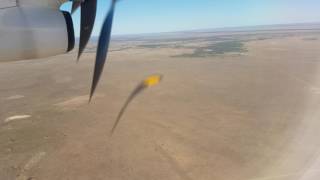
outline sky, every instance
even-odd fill
[[[145,33],[166,32],[201,29],[228,27],[250,26],[261,25],[299,23],[320,22],[320,0],[120,0],[117,4],[113,29],[113,34],[134,34]],[[98,0],[98,10],[93,35],[95,36],[99,35],[101,26],[110,5],[110,0]],[[73,16],[75,26],[79,27],[80,12],[78,10]],[[63,5],[61,9],[69,10],[72,3],[68,2]],[[76,36],[79,36],[79,32],[76,31]]]

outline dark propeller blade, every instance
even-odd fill
[[[111,131],[111,135],[113,134],[116,128],[120,121],[120,120],[128,106],[133,99],[147,87],[142,84],[141,84],[137,86],[127,99],[125,103],[121,109],[113,126]]]
[[[115,7],[116,0],[113,0],[111,6],[111,7],[103,24],[99,39],[96,57],[96,60],[94,70],[93,79],[91,89],[89,102],[90,102],[98,83],[103,70],[104,66],[106,60],[109,47],[113,20]]]
[[[72,14],[79,8],[81,4],[81,0],[75,0],[74,2],[73,0],[71,12]]]
[[[81,5],[81,16],[80,35],[80,39],[78,56],[78,60],[83,52],[89,40],[90,39],[94,24],[96,15],[97,1],[98,0],[85,0]]]
[[[111,131],[111,135],[113,134],[120,121],[120,120],[124,113],[130,103],[134,98],[145,90],[145,89],[156,85],[159,84],[162,79],[163,76],[158,74],[159,75],[154,75],[150,76],[145,79],[140,83],[137,86],[132,92],[128,98],[127,99],[120,111],[115,122]]]

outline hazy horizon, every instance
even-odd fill
[[[168,34],[175,33],[173,34],[180,33],[186,33],[191,32],[189,33],[198,32],[207,32],[205,31],[212,32],[221,32],[226,31],[230,32],[235,31],[254,31],[267,30],[265,31],[272,30],[278,30],[299,29],[303,30],[308,29],[316,29],[314,30],[320,29],[320,20],[319,22],[301,23],[297,23],[277,24],[269,24],[246,26],[233,26],[227,27],[207,28],[193,29],[189,29],[178,31],[171,31],[159,32],[141,33],[121,34],[112,34],[113,37],[129,36],[142,35],[151,35]],[[92,38],[97,38],[100,36],[98,35],[93,35]],[[79,36],[75,37],[79,39]]]
[[[249,0],[237,1],[233,0],[219,1],[204,0],[194,1],[171,0],[153,1],[151,2],[146,0],[134,1],[127,0],[121,1],[117,4],[114,21],[113,34],[137,34],[146,33],[169,32],[189,30],[228,27],[253,26],[259,25],[274,24],[309,23],[319,21],[320,13],[318,9],[320,2],[315,0],[307,0],[303,1],[295,0],[285,0],[279,1],[275,0],[261,1]],[[92,34],[96,36],[100,33],[101,25],[110,6],[110,1],[103,0],[99,0],[95,26]],[[73,15],[75,27],[79,27],[80,11],[78,10]],[[71,2],[63,4],[62,9],[66,10],[70,10]],[[77,28],[76,35],[80,34]]]

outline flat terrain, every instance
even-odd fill
[[[314,29],[299,30],[295,29],[269,30],[216,33],[215,32],[184,32],[173,34],[119,37],[114,38],[109,60],[92,104],[88,104],[88,96],[92,75],[95,46],[91,45],[77,65],[75,52],[45,59],[0,63],[0,180],[126,180],[130,179],[141,180],[318,180],[320,176],[320,110],[320,30]],[[162,83],[145,91],[134,100],[127,110],[114,135],[110,137],[110,131],[120,109],[129,94],[144,77],[158,72],[165,76]]]

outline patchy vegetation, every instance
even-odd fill
[[[313,37],[309,38],[305,38],[302,40],[309,41],[314,41],[318,40],[318,38],[314,38]]]
[[[195,49],[193,53],[177,55],[173,57],[204,57],[211,56],[222,55],[228,53],[240,53],[247,52],[247,50],[245,48],[243,43],[239,41],[226,41],[224,42],[220,42],[208,45],[209,46],[203,47],[198,47]]]
[[[138,45],[138,47],[143,48],[161,48],[169,46],[165,44],[141,44],[143,45]]]
[[[158,48],[189,48],[187,47],[179,44],[182,42],[180,42],[178,43],[162,44],[142,44],[137,46],[137,47],[142,48],[151,48],[149,49]]]

